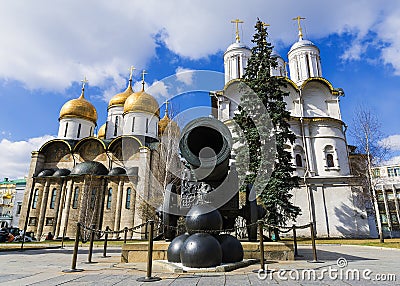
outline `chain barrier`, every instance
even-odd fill
[[[87,226],[83,224],[80,225],[80,227],[84,230],[88,231],[90,233],[94,231],[100,238],[106,234],[120,234],[125,232],[126,230],[127,232],[131,231],[135,233],[145,234],[146,233],[134,231],[141,228],[147,224],[147,222],[138,225],[131,228],[122,229],[117,231],[111,230],[98,230]],[[85,243],[89,240],[87,238],[83,238],[82,231],[80,234],[81,239],[83,243]]]

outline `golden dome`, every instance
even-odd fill
[[[124,114],[130,112],[138,112],[136,111],[147,112],[153,114],[159,117],[159,107],[158,103],[154,97],[142,90],[142,91],[131,94],[126,100],[124,106]]]
[[[114,106],[124,106],[124,104],[126,100],[133,92],[131,84],[131,80],[130,79],[129,84],[125,91],[121,93],[119,93],[112,97],[110,101],[109,100],[108,108],[110,108]]]
[[[103,124],[99,129],[98,132],[97,137],[100,139],[105,139],[106,125],[107,124]]]
[[[159,121],[158,126],[158,132],[159,136],[163,135],[164,132],[167,128],[172,130],[173,132],[175,131],[179,132],[179,127],[176,122],[170,119],[166,113],[163,118]]]
[[[84,90],[82,90],[82,93],[79,98],[75,99],[73,99],[64,104],[60,111],[59,121],[60,119],[67,118],[76,117],[84,119],[91,121],[96,124],[97,120],[97,112],[94,106],[88,101],[84,98]]]

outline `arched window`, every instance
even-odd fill
[[[149,125],[149,121],[147,117],[146,119],[146,133],[148,133]]]
[[[78,125],[77,138],[81,137],[80,136],[81,130],[81,124]]]
[[[302,156],[300,154],[296,154],[295,159],[297,168],[298,167],[303,167]]]
[[[36,209],[39,195],[39,190],[37,189],[35,189],[33,200],[32,205],[32,209]]]
[[[333,146],[329,145],[327,145],[324,150],[325,153],[326,167],[330,168],[335,167],[334,154],[334,150]]]
[[[107,209],[111,209],[112,195],[112,188],[110,188],[108,189],[107,198],[107,203],[106,207]]]
[[[126,192],[126,198],[125,207],[126,209],[130,209],[131,197],[131,188],[128,188]]]
[[[135,117],[133,117],[132,120],[132,127],[131,131],[134,132],[135,128]]]
[[[117,136],[118,126],[119,122],[119,118],[120,117],[116,116],[115,121],[114,132],[114,136]]]
[[[326,155],[327,167],[334,167],[334,161],[333,156],[332,154],[328,154]]]
[[[73,201],[72,206],[72,208],[76,209],[78,205],[79,191],[79,187],[76,187],[74,191]]]
[[[50,205],[50,209],[54,209],[55,207],[55,203],[57,194],[57,190],[55,187],[52,191],[51,196]]]

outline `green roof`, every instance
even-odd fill
[[[26,179],[15,179],[13,180],[4,180],[0,182],[0,185],[10,184],[14,184],[19,185],[26,184]]]

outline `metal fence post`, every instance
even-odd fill
[[[296,226],[294,223],[292,227],[293,231],[293,235],[294,251],[294,255],[295,257],[299,257],[298,252],[297,241]]]
[[[146,277],[141,277],[137,279],[137,281],[142,282],[152,282],[161,280],[161,278],[159,277],[153,277],[151,276],[152,268],[152,262],[153,242],[154,222],[155,221],[151,220],[147,222],[150,224],[150,228],[148,228],[148,249],[147,268],[147,273]]]
[[[126,244],[127,239],[127,235],[128,229],[126,226],[124,229],[124,244]]]
[[[110,227],[106,226],[105,233],[104,245],[103,250],[103,256],[104,258],[107,257],[107,250],[108,236],[108,232],[109,228]]]
[[[314,226],[313,222],[310,222],[310,230],[312,243],[313,259],[312,261],[307,261],[313,263],[318,263],[322,261],[318,261],[317,254],[315,238]]]
[[[262,270],[265,271],[264,255],[264,251],[263,234],[263,221],[261,220],[258,221],[259,230],[259,234],[260,252],[260,265]]]
[[[78,222],[77,224],[75,240],[74,245],[73,256],[72,260],[72,264],[71,269],[64,270],[61,272],[67,272],[65,273],[72,272],[80,272],[84,270],[82,269],[76,269],[77,259],[78,250],[79,244],[80,230],[81,224]]]
[[[96,225],[94,223],[91,227],[90,243],[89,245],[88,262],[89,263],[94,263],[91,261],[92,259],[93,246],[94,242],[95,230]]]

